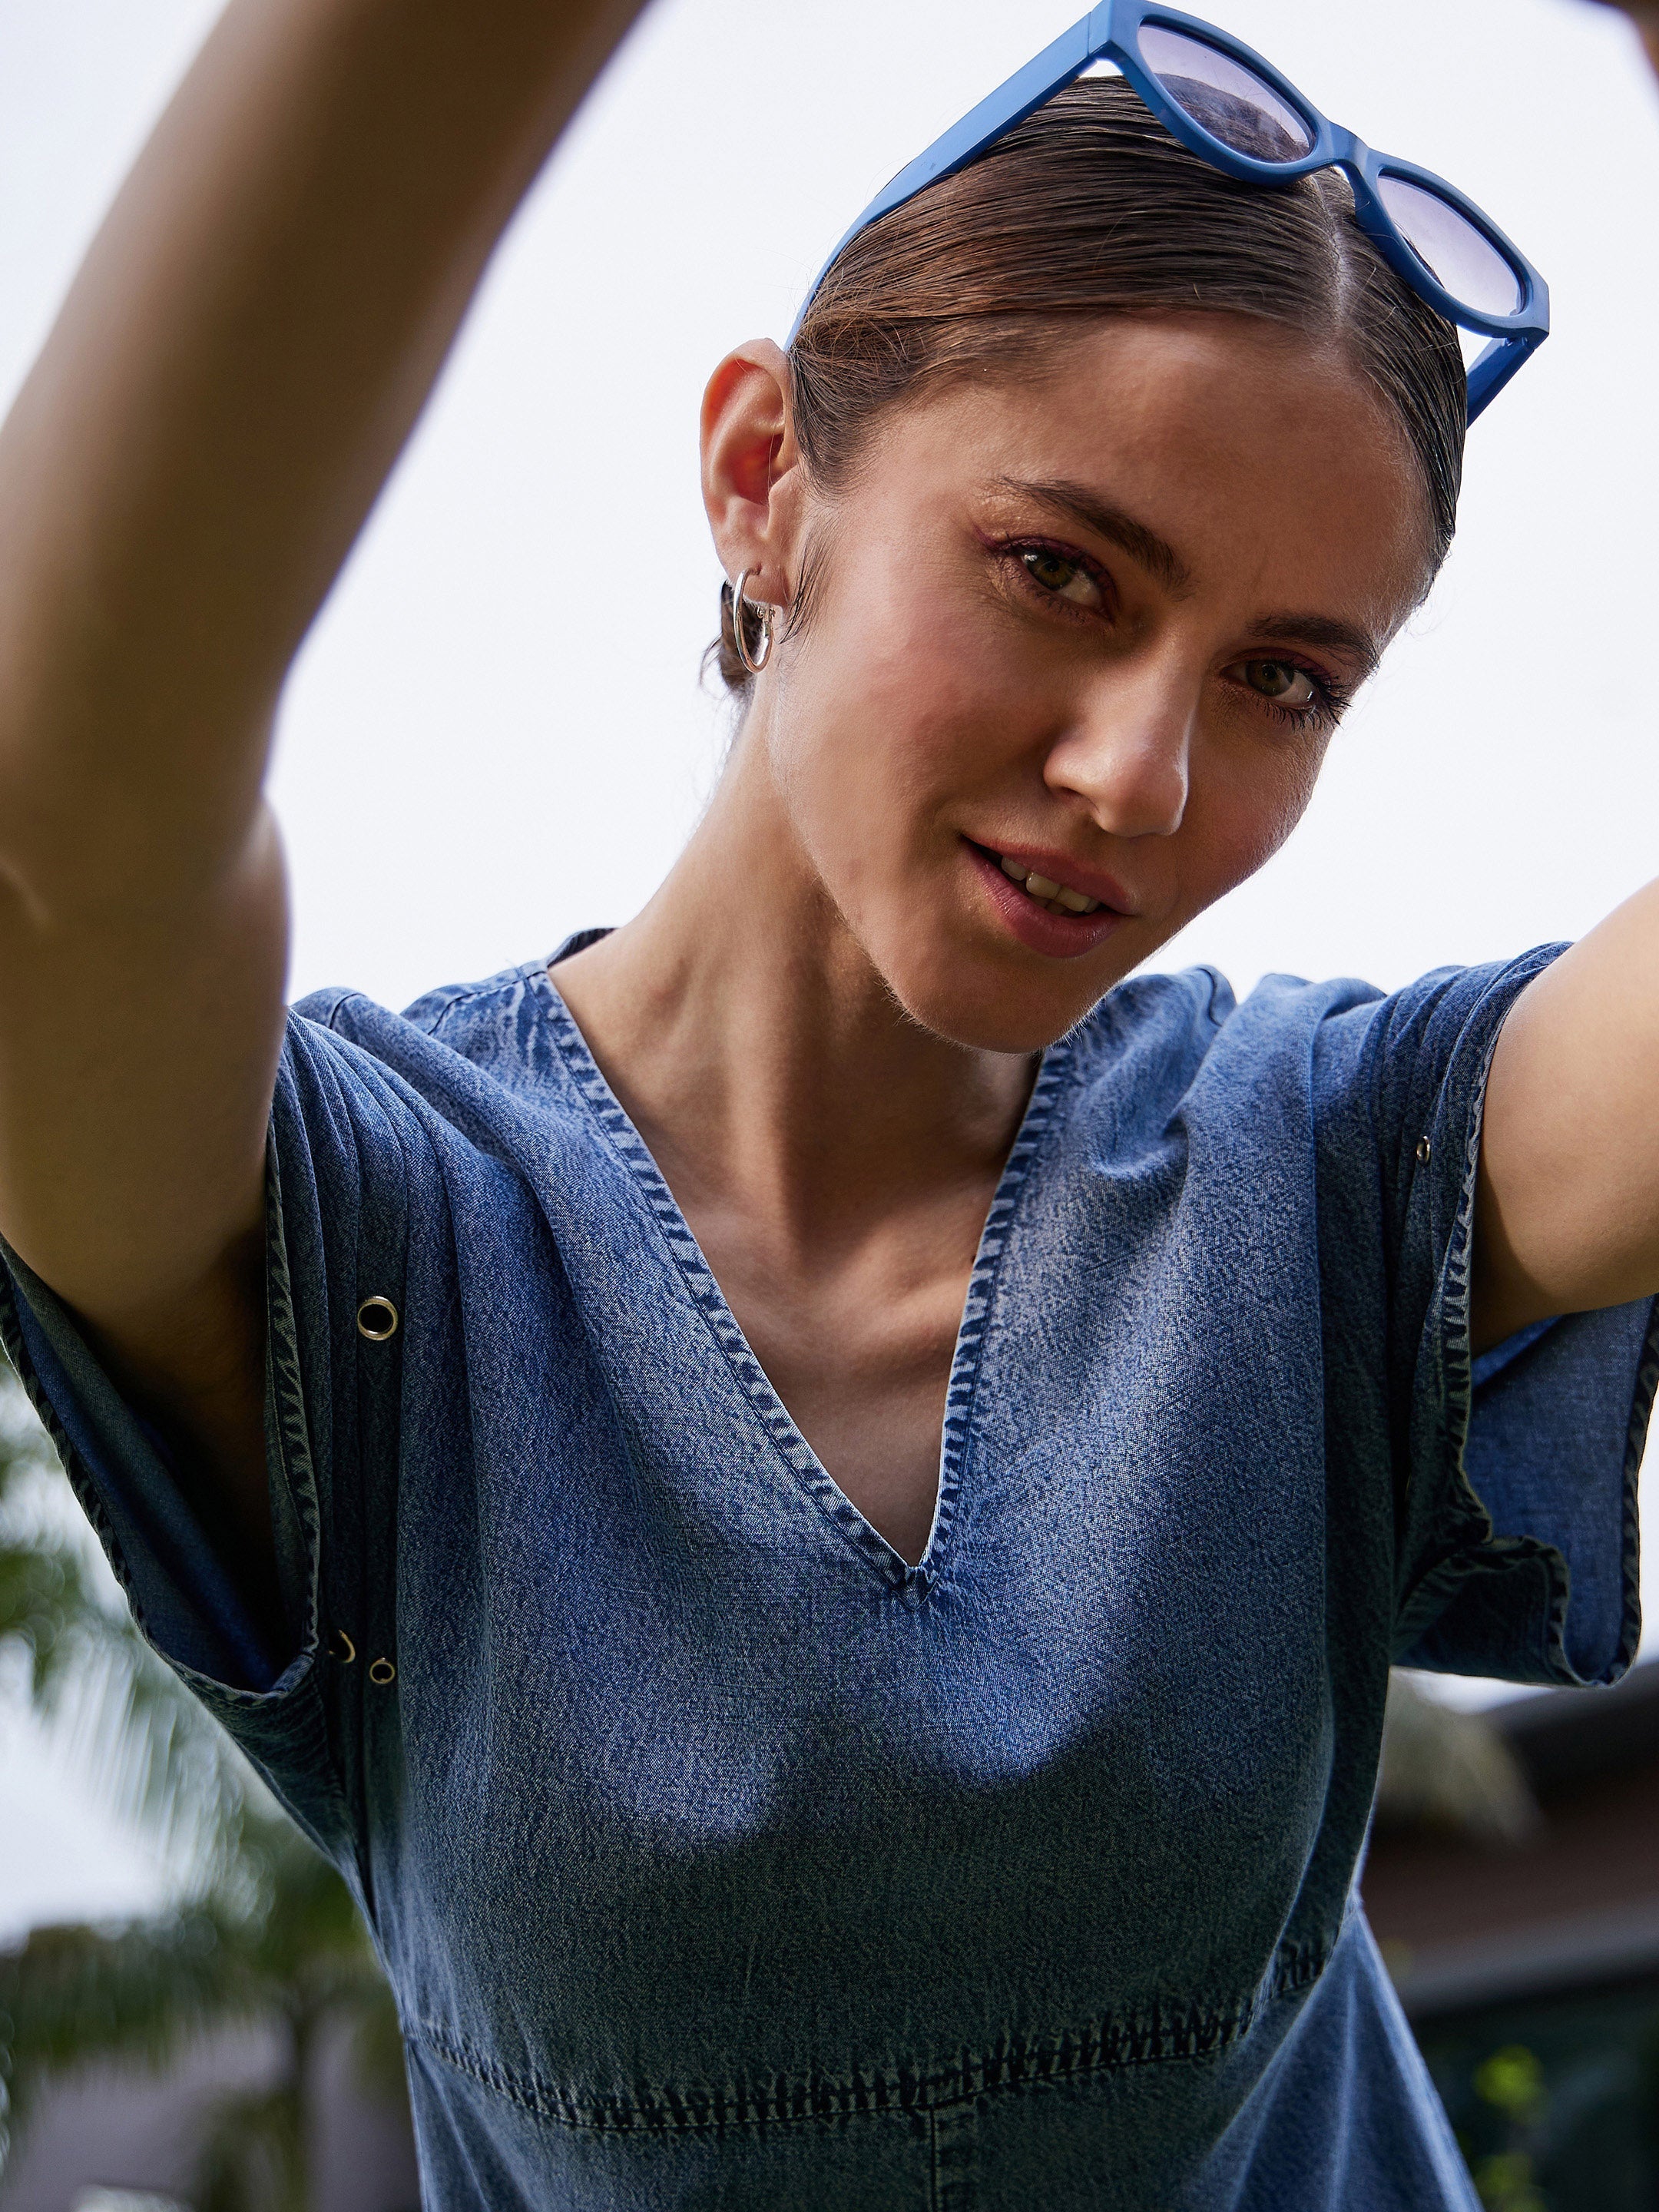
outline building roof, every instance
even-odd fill
[[[1377,1833],[1361,1882],[1368,1913],[1408,2012],[1416,2019],[1549,1990],[1659,1976],[1659,1664],[1638,1667],[1613,1690],[1540,1692],[1497,1708],[1486,1717],[1515,1754],[1537,1799],[1541,1817],[1533,1834],[1514,1844],[1483,1842],[1426,1832]]]

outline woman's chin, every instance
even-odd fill
[[[910,957],[882,968],[884,981],[907,1016],[927,1031],[964,1049],[1018,1054],[1042,1050],[1066,1033],[1128,969],[1114,962],[1105,969],[1098,957],[1087,963],[1011,963],[1006,957],[988,957],[984,945],[942,945],[929,957]]]
[[[919,866],[909,873],[916,895],[849,915],[864,951],[906,1015],[926,1030],[965,1049],[1027,1054],[1054,1042],[1169,935],[1147,916],[1092,905],[1085,915],[1060,911],[1056,902],[1039,902],[965,839],[959,839],[956,866],[945,871]]]

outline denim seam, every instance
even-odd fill
[[[1626,1436],[1621,1531],[1621,1580],[1624,1626],[1616,1665],[1620,1675],[1636,1661],[1638,1639],[1631,1634],[1632,1624],[1640,1624],[1639,1482],[1650,1421],[1659,1382],[1659,1298],[1650,1308]]]
[[[323,1026],[331,1033],[343,1036],[346,1033],[340,1029],[338,1018],[347,1006],[364,998],[366,994],[359,989],[346,988],[337,991],[330,1004]]]
[[[268,1140],[266,1166],[267,1237],[265,1273],[269,1381],[283,1478],[296,1512],[307,1559],[306,1608],[295,1662],[304,1672],[314,1672],[319,1643],[322,1530],[320,1504],[308,1431],[282,1207],[280,1167],[275,1143]]]
[[[1486,1083],[1502,1028],[1501,1020],[1484,1046],[1464,1131],[1457,1199],[1445,1257],[1431,1297],[1429,1322],[1441,1375],[1439,1455],[1448,1494],[1434,1525],[1425,1534],[1424,1548],[1433,1551],[1437,1540],[1447,1547],[1395,1605],[1395,1644],[1400,1644],[1402,1626],[1412,1623],[1413,1635],[1424,1632],[1431,1622],[1415,1623],[1415,1615],[1443,1585],[1449,1598],[1455,1584],[1451,1562],[1495,1547],[1495,1528],[1467,1475],[1463,1458],[1472,1413],[1472,1362],[1469,1346],[1473,1231]],[[1498,1540],[1515,1559],[1538,1555],[1544,1548],[1534,1539]],[[1565,1598],[1547,1561],[1551,1589],[1549,1613],[1565,1614]],[[1413,1470],[1408,1466],[1405,1495],[1410,1499]],[[1379,1133],[1376,1150],[1382,1155]]]
[[[145,1640],[175,1673],[183,1671],[160,1652],[150,1638],[128,1575],[115,1531],[89,1474],[33,1370],[16,1315],[16,1288],[9,1273],[0,1268],[0,1345],[70,1482],[77,1504],[99,1540],[114,1578]]]
[[[1012,1227],[1029,1182],[1030,1171],[1051,1123],[1059,1094],[1068,1078],[1076,1079],[1080,1065],[1070,1036],[1045,1051],[1027,1107],[987,1217],[968,1290],[947,1390],[938,1499],[926,1558],[933,1560],[932,1579],[947,1554],[959,1504],[994,1295]]]
[[[600,1071],[545,966],[528,969],[567,1076],[646,1199],[649,1212],[696,1310],[780,1458],[849,1547],[893,1589],[926,1590],[939,1577],[959,1491],[961,1462],[986,1329],[990,1291],[1031,1159],[1050,1121],[1054,1096],[1072,1060],[1065,1039],[1046,1054],[990,1207],[969,1281],[947,1394],[935,1521],[922,1567],[912,1568],[880,1537],[824,1470],[754,1355],[659,1169]]]
[[[1577,1686],[1581,1680],[1566,1656],[1566,1627],[1571,1589],[1566,1563],[1556,1547],[1531,1536],[1500,1536],[1466,1472],[1465,1452],[1472,1414],[1473,1371],[1470,1343],[1474,1228],[1486,1097],[1496,1052],[1513,997],[1485,1044],[1468,1112],[1455,1214],[1432,1310],[1443,1379],[1443,1459],[1451,1479],[1439,1520],[1425,1541],[1430,1550],[1441,1532],[1453,1548],[1443,1551],[1396,1607],[1398,1619],[1424,1634],[1444,1606],[1431,1610],[1426,1601],[1443,1589],[1449,1599],[1469,1566],[1483,1558],[1502,1567],[1534,1560],[1544,1568],[1548,1592],[1535,1660],[1559,1684]],[[1635,1655],[1628,1629],[1639,1588],[1636,1492],[1646,1426],[1659,1376],[1659,1308],[1657,1304],[1648,1326],[1627,1433],[1621,1525],[1621,1576],[1626,1620],[1615,1666],[1621,1674]],[[1540,962],[1521,984],[1523,989],[1548,963]]]
[[[441,1032],[453,1016],[464,1008],[472,1007],[485,998],[503,995],[512,985],[497,981],[455,988],[429,1020],[423,1024],[418,1024],[434,1042],[441,1042]]]
[[[0,1268],[0,1348],[16,1376],[70,1483],[77,1504],[100,1543],[113,1577],[147,1645],[180,1680],[209,1704],[253,1712],[288,1702],[314,1677],[316,1607],[313,1599],[300,1652],[267,1690],[253,1690],[224,1683],[168,1655],[154,1641],[124,1563],[122,1547],[92,1476],[34,1373],[15,1314],[15,1287],[4,1270]],[[302,1524],[314,1535],[316,1524],[304,1513],[302,1492]]]
[[[863,1558],[886,1571],[887,1561],[871,1555],[860,1516],[838,1492],[826,1496],[824,1474],[750,1351],[679,1208],[647,1147],[599,1068],[550,978],[542,969],[532,980],[538,987],[556,1050],[568,1079],[644,1197],[653,1224],[691,1297],[691,1301],[750,1407],[759,1414],[768,1437],[781,1460],[825,1508],[832,1522]]]
[[[1256,1993],[1228,2005],[1153,2006],[1131,2015],[1105,2015],[1080,2031],[1065,2030],[1041,2038],[1007,2036],[986,2053],[966,2053],[955,2063],[929,2069],[900,2067],[721,2084],[639,2086],[629,2091],[580,2093],[486,2057],[435,2022],[423,2020],[406,2028],[410,2040],[463,2075],[537,2118],[577,2133],[675,2135],[935,2111],[975,2100],[1103,2078],[1140,2066],[1211,2060],[1246,2037],[1269,2002],[1298,1995],[1322,1973],[1334,1945],[1304,1946],[1283,1958]]]

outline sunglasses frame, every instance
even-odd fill
[[[1271,186],[1330,166],[1340,168],[1351,183],[1358,222],[1395,271],[1443,318],[1490,341],[1467,369],[1468,422],[1474,421],[1549,333],[1549,295],[1545,280],[1488,216],[1447,181],[1420,166],[1373,150],[1352,131],[1334,124],[1281,74],[1245,43],[1204,20],[1152,0],[1104,0],[974,108],[892,179],[847,231],[813,283],[788,337],[792,345],[826,273],[852,238],[930,185],[970,163],[1059,91],[1098,62],[1114,64],[1163,127],[1191,152],[1240,181]],[[1146,24],[1181,33],[1243,64],[1302,119],[1312,139],[1310,150],[1292,162],[1269,162],[1238,152],[1206,130],[1169,96],[1139,53],[1139,33]],[[1520,282],[1521,304],[1509,314],[1492,315],[1458,300],[1443,288],[1407,241],[1380,196],[1379,183],[1387,176],[1427,191],[1450,204],[1501,255]]]

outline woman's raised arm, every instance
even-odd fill
[[[1508,1015],[1494,1054],[1485,1114],[1474,1253],[1474,1339],[1479,1348],[1547,1316],[1623,1304],[1659,1292],[1659,882],[1636,894],[1530,983]]]
[[[283,1018],[285,914],[280,852],[259,796],[273,715],[288,668],[426,398],[493,246],[554,139],[637,11],[641,0],[232,0],[107,217],[0,438],[0,1230],[169,1425],[258,1547],[270,1542],[260,1437],[259,1225],[264,1131]]]

